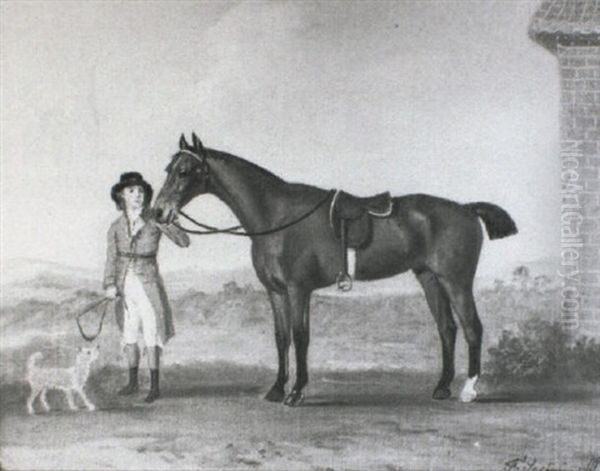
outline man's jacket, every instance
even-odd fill
[[[187,247],[190,242],[188,235],[173,225],[164,225],[157,223],[151,216],[147,209],[142,215],[145,223],[133,237],[130,233],[129,223],[125,213],[112,223],[107,233],[107,253],[103,285],[105,289],[112,285],[116,286],[118,293],[123,294],[123,287],[128,268],[132,269],[142,282],[144,289],[154,308],[157,320],[157,330],[163,345],[174,335],[173,317],[159,269],[156,258],[162,233],[179,246]],[[120,329],[123,330],[124,306],[123,298],[119,297],[115,305],[117,320]]]

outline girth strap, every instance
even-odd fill
[[[129,252],[118,252],[118,256],[131,259],[155,259],[157,254],[156,253],[144,254],[140,254]]]

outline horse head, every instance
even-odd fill
[[[153,209],[156,219],[162,223],[171,223],[177,215],[178,211],[191,201],[194,197],[207,192],[209,172],[209,167],[207,161],[207,154],[202,143],[195,133],[192,133],[192,145],[190,146],[182,133],[179,143],[179,151],[173,155],[172,160],[166,168],[167,176],[154,205]]]

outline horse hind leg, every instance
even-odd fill
[[[275,337],[278,355],[278,372],[276,381],[269,391],[265,396],[265,400],[272,402],[283,402],[285,395],[285,385],[288,380],[288,372],[290,337],[289,304],[286,295],[277,293],[273,291],[269,291],[269,297],[273,313],[274,323]]]
[[[434,273],[428,270],[414,271],[417,279],[423,288],[429,308],[435,320],[437,325],[442,347],[442,372],[438,383],[433,392],[433,398],[440,400],[449,398],[451,394],[450,386],[455,374],[454,358],[456,334],[457,328],[452,315],[451,305],[447,294]]]
[[[475,386],[479,378],[481,371],[481,356],[483,328],[477,310],[472,290],[472,283],[468,283],[462,284],[453,280],[441,278],[441,281],[449,296],[453,308],[460,321],[468,345],[469,361],[468,378],[460,395],[461,402],[471,402],[475,400],[477,396],[477,392]]]

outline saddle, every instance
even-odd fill
[[[352,279],[348,271],[348,250],[364,248],[371,242],[373,230],[372,225],[372,217],[385,218],[391,215],[393,207],[393,202],[389,192],[384,192],[368,197],[358,197],[340,190],[337,190],[332,200],[329,216],[330,224],[336,239],[340,240],[343,257],[343,269],[338,275],[337,280],[338,290],[349,291],[352,287]]]

